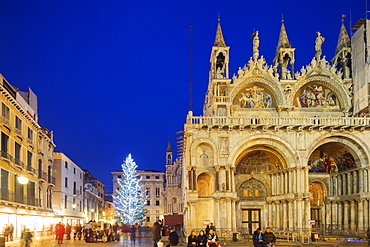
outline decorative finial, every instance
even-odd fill
[[[344,22],[344,17],[346,17],[346,15],[342,14],[342,18],[341,22]]]
[[[284,14],[282,14],[282,18],[281,22],[284,23]]]
[[[218,13],[218,21],[220,24],[220,13]]]

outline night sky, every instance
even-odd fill
[[[182,130],[189,107],[189,22],[193,23],[193,115],[201,115],[204,97],[207,88],[210,52],[215,38],[218,12],[221,16],[221,23],[226,44],[230,47],[230,76],[247,63],[252,54],[250,35],[255,30],[259,31],[261,53],[271,65],[274,57],[283,14],[289,39],[295,50],[295,71],[309,63],[314,56],[315,35],[318,30],[326,39],[323,45],[323,53],[329,61],[334,55],[340,28],[342,14],[346,15],[345,22],[348,31],[359,19],[365,17],[365,0],[317,0],[303,1],[291,0],[237,1],[201,0],[179,1],[68,0],[22,0],[0,0],[0,72],[13,85],[24,91],[30,86],[39,98],[39,122],[48,129],[54,131],[55,150],[62,151],[79,166],[87,169],[106,185],[106,193],[112,190],[111,171],[119,170],[124,159],[130,152],[140,169],[164,170],[166,148],[169,137],[175,152],[177,132]]]

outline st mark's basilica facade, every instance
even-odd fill
[[[312,228],[325,229],[328,234],[364,233],[370,226],[370,168],[369,164],[370,140],[368,109],[368,63],[365,59],[367,34],[365,30],[367,20],[359,20],[354,35],[350,38],[343,22],[339,31],[339,37],[335,55],[329,62],[322,51],[322,43],[326,40],[320,33],[316,32],[315,53],[310,63],[295,70],[295,48],[290,45],[283,19],[275,58],[272,64],[268,63],[260,52],[258,31],[254,33],[252,58],[232,76],[229,72],[229,48],[226,44],[219,21],[210,59],[210,75],[202,116],[194,116],[190,110],[184,128],[184,167],[185,207],[184,222],[187,230],[204,229],[205,224],[212,222],[218,231],[239,232],[252,232],[258,227],[271,227],[276,231],[311,232]]]

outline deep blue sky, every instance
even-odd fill
[[[314,54],[315,33],[319,30],[326,39],[323,45],[323,53],[329,60],[333,57],[341,23],[341,15],[346,14],[345,25],[350,28],[350,10],[352,10],[352,26],[365,12],[365,0],[313,0],[307,1],[287,0],[241,1],[199,0],[182,1],[73,0],[52,1],[48,0],[0,0],[0,71],[11,84],[27,92],[28,85],[37,94],[39,102],[39,120],[47,128],[54,131],[56,150],[63,152],[83,168],[89,169],[92,174],[106,184],[108,193],[112,187],[110,171],[121,169],[122,162],[130,152],[140,169],[151,169],[164,170],[165,152],[169,137],[175,150],[177,133],[182,130],[189,107],[189,22],[193,22],[193,105],[194,115],[201,115],[204,97],[208,81],[209,59],[217,25],[217,14],[221,12],[221,23],[226,44],[230,47],[230,69],[231,75],[246,63],[251,55],[250,33],[255,29],[259,31],[260,41],[260,55],[264,55],[270,65],[274,57],[283,13],[290,43],[296,48],[296,70],[310,62]]]

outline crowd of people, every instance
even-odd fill
[[[55,225],[55,237],[59,245],[63,243],[64,237],[69,241],[73,232],[73,240],[79,240],[83,239],[86,243],[107,242],[119,241],[118,226],[117,224],[112,225],[108,224],[104,224],[102,228],[94,221],[90,221],[84,226],[78,224],[73,227],[67,223],[66,225],[61,222]]]
[[[212,222],[206,226],[205,230],[201,230],[198,234],[194,229],[187,238],[187,247],[215,247],[219,246],[218,237],[216,233],[216,229]],[[163,227],[162,220],[157,220],[159,221],[155,222],[152,228],[152,233],[153,247],[163,247],[164,244],[162,240],[161,234],[161,230]],[[179,242],[179,236],[174,228],[170,228],[170,231],[168,239],[169,243],[165,247],[176,246]]]

